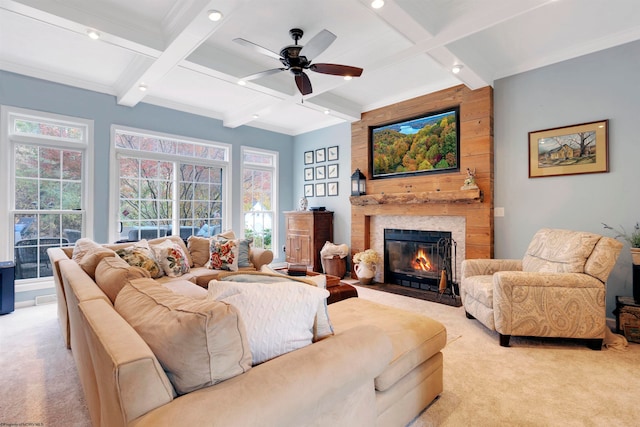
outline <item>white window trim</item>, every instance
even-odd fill
[[[228,157],[226,161],[212,160],[202,160],[196,157],[190,158],[190,163],[223,168],[223,182],[222,186],[223,196],[223,213],[222,230],[230,228],[232,211],[231,207],[232,201],[231,188],[232,166],[232,145],[215,141],[205,140],[176,135],[113,124],[110,131],[110,156],[109,179],[109,216],[108,235],[111,242],[121,239],[117,225],[119,221],[119,178],[118,155],[123,154],[134,157],[144,157],[152,159],[176,161],[176,157],[172,155],[119,148],[115,147],[115,136],[117,131],[121,131],[154,136],[166,139],[173,139],[207,145],[213,145],[227,147]],[[175,222],[172,229],[179,230],[179,226]],[[178,206],[174,204],[174,209]],[[174,221],[176,216],[174,211]]]
[[[15,195],[7,190],[13,185],[15,165],[9,160],[13,157],[10,150],[12,142],[22,142],[33,143],[33,138],[17,135],[10,136],[13,116],[41,119],[86,127],[86,134],[83,142],[61,139],[49,142],[46,138],[39,139],[38,145],[49,145],[74,149],[81,148],[84,153],[83,170],[83,192],[84,228],[86,237],[92,238],[94,227],[94,199],[93,195],[94,179],[94,121],[92,120],[9,106],[0,105],[0,123],[2,127],[0,134],[0,151],[7,155],[0,156],[0,171],[4,171],[2,175],[5,187],[5,196],[0,198],[0,214],[3,219],[2,223],[9,225],[12,221],[13,204]],[[0,260],[13,259],[14,234],[8,232],[8,226],[0,227],[0,242],[6,242],[0,245]],[[23,292],[36,289],[52,288],[54,283],[51,278],[38,278],[34,279],[26,279],[16,283],[15,292]]]
[[[278,258],[280,254],[278,234],[278,214],[279,210],[278,199],[279,201],[278,193],[279,187],[278,183],[279,173],[279,152],[277,151],[246,146],[241,146],[241,171],[240,176],[243,177],[245,168],[244,159],[244,150],[265,153],[274,156],[275,162],[274,166],[268,166],[252,165],[251,169],[258,170],[273,171],[273,184],[272,195],[273,199],[271,202],[274,214],[272,222],[272,251],[274,254],[274,258]],[[240,198],[241,220],[241,227],[243,238],[244,236],[244,212],[242,206],[243,195],[242,193]],[[243,191],[243,186],[241,186],[241,194]]]

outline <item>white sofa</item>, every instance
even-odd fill
[[[113,302],[90,275],[73,259],[61,257],[58,249],[49,251],[64,291],[70,336],[70,343],[94,426],[167,426],[184,425],[215,426],[402,426],[407,424],[442,392],[442,349],[446,342],[446,330],[442,324],[430,318],[356,298],[347,299],[327,306],[334,335],[252,367],[239,375],[185,394],[179,395],[150,346],[116,309]],[[160,285],[194,300],[205,298],[208,291],[187,280],[177,279]],[[134,273],[122,276],[127,283],[152,285],[152,278],[136,278]],[[97,267],[96,276],[103,270]]]

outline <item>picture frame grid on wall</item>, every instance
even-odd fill
[[[315,149],[315,159],[316,163],[326,162],[326,150],[325,148]]]
[[[325,183],[316,183],[315,186],[315,196],[318,197],[322,197],[326,196],[326,187]]]
[[[321,180],[326,178],[326,166],[316,166],[315,169],[315,179],[317,180]]]
[[[339,189],[338,182],[338,181],[327,182],[327,195],[330,196],[338,196],[339,192],[338,187]]]
[[[331,164],[327,165],[327,178],[331,179],[335,179],[339,177],[339,166],[336,162],[336,164]]]
[[[305,184],[304,187],[304,196],[307,197],[314,197],[314,184]]]
[[[314,163],[314,151],[306,151],[304,154],[304,163],[305,165],[309,165]]]
[[[339,160],[339,146],[332,146],[327,148],[327,161],[335,161]]]
[[[304,169],[304,181],[312,181],[314,178],[314,169],[313,167],[309,167]]]

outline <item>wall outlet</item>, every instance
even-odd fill
[[[494,210],[494,217],[504,217],[505,215],[505,208],[503,207],[495,207]]]

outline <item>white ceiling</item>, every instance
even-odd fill
[[[386,0],[383,8],[372,10],[369,0],[0,0],[0,69],[117,96],[118,104],[132,107],[141,102],[164,106],[222,120],[224,125],[232,128],[244,125],[295,135],[340,123],[358,121],[362,112],[464,83],[472,89],[494,84],[494,80],[640,39],[640,0]],[[241,37],[275,52],[294,43],[288,34],[291,28],[303,29],[302,46],[324,28],[332,32],[338,39],[311,62],[328,62],[365,68],[361,77],[350,80],[308,71],[314,93],[303,97],[299,93],[288,70],[249,82],[244,88],[236,83],[243,76],[282,66],[278,61],[232,41]],[[225,18],[215,23],[206,18],[208,10],[220,10]],[[86,36],[88,27],[98,30],[102,37],[95,41]],[[458,75],[449,71],[454,64],[464,64]],[[141,92],[138,85],[145,84],[149,90]]]

